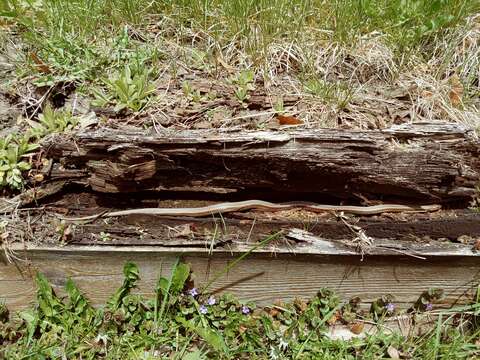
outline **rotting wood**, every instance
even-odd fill
[[[57,136],[47,144],[49,155],[62,162],[62,176],[67,178],[70,170],[75,176],[71,181],[88,186],[96,192],[108,193],[152,191],[197,192],[232,194],[251,191],[281,193],[285,196],[307,194],[336,199],[352,200],[358,193],[371,200],[393,200],[406,203],[446,203],[454,201],[468,202],[474,194],[480,175],[480,142],[470,130],[458,124],[426,123],[399,126],[383,131],[350,131],[330,129],[279,131],[219,132],[197,130],[181,131],[167,130],[159,135],[144,131],[106,129],[79,133],[72,138]],[[54,167],[52,174],[55,178],[58,167]],[[85,173],[84,177],[79,177],[79,172]]]
[[[443,289],[446,297],[438,306],[447,306],[457,302],[461,303],[469,300],[480,279],[480,257],[432,257],[427,261],[409,257],[373,256],[360,261],[360,257],[344,256],[277,254],[260,253],[251,255],[214,283],[211,289],[214,293],[227,291],[249,301],[255,301],[260,305],[270,305],[276,300],[290,301],[296,297],[309,298],[321,288],[326,287],[333,289],[345,300],[358,295],[365,304],[387,294],[391,294],[400,308],[410,307],[422,292],[434,287]],[[215,250],[213,255],[201,251],[143,247],[70,247],[32,248],[25,250],[20,246],[15,252],[17,256],[28,259],[28,262],[20,262],[16,265],[0,263],[0,301],[4,301],[13,310],[24,308],[34,299],[35,289],[33,279],[35,271],[42,271],[60,294],[64,294],[62,288],[70,276],[95,306],[102,305],[123,281],[122,267],[127,260],[139,264],[141,280],[137,292],[151,296],[159,275],[167,276],[173,264],[178,257],[192,266],[196,286],[200,288],[239,254]],[[17,265],[24,271],[19,272]]]
[[[221,225],[221,231],[244,234],[250,232],[253,225],[256,233],[262,234],[271,233],[279,229],[292,227],[307,228],[314,234],[329,239],[342,239],[351,234],[348,228],[334,216],[325,217],[287,218],[268,219],[260,213],[233,214],[229,217],[213,219],[181,218],[164,218],[160,219],[154,216],[133,216],[123,219],[118,219],[114,226],[120,229],[127,225],[147,228],[160,234],[160,228],[167,226],[173,227],[188,223],[201,229],[209,228],[211,232],[213,227]],[[480,237],[480,213],[469,211],[451,211],[441,216],[435,216],[431,214],[410,214],[397,218],[391,218],[384,216],[351,218],[357,226],[364,229],[369,236],[376,238],[402,239],[411,238],[412,240],[427,237],[431,239],[448,239],[454,241],[463,236]],[[114,227],[111,225],[103,224],[97,225],[98,228],[105,226]]]
[[[213,247],[247,245],[245,239],[249,238],[252,244],[264,239],[270,234],[280,231],[286,234],[293,229],[308,229],[309,236],[316,237],[337,245],[344,249],[349,240],[353,240],[356,236],[342,222],[334,219],[312,218],[308,220],[269,220],[259,217],[255,219],[237,219],[229,217],[220,219],[172,218],[158,218],[154,216],[134,216],[114,221],[106,221],[98,220],[95,224],[76,225],[69,243],[88,245],[154,245],[192,247]],[[396,253],[400,252],[416,254],[444,253],[467,255],[476,253],[472,250],[480,235],[480,214],[461,212],[454,212],[448,216],[436,219],[426,217],[412,216],[403,220],[390,219],[383,217],[375,219],[351,219],[357,227],[364,230],[367,235],[375,240],[378,248],[370,250],[377,254]],[[282,245],[294,252],[299,251],[299,247],[305,245],[301,238],[295,243]],[[100,236],[101,232],[109,234],[108,238]],[[351,254],[354,249],[348,248]],[[376,242],[379,238],[383,242]],[[333,246],[336,251],[341,250]]]
[[[100,214],[107,210],[106,206],[116,207],[145,205],[144,199],[150,207],[180,207],[201,205],[206,202],[183,200],[165,201],[150,199],[135,198],[130,205],[98,194],[82,193],[77,194],[68,192],[42,204],[42,213],[37,213],[33,210],[19,214],[13,219],[6,219],[7,240],[10,244],[21,242],[45,243],[53,244],[64,243],[82,245],[145,245],[189,248],[200,248],[208,246],[214,248],[256,244],[272,234],[281,231],[284,235],[292,229],[303,229],[310,235],[337,244],[353,244],[353,240],[360,234],[352,230],[352,226],[363,231],[365,235],[375,240],[382,239],[390,242],[389,246],[393,252],[404,251],[427,251],[461,254],[473,254],[472,249],[477,248],[480,237],[480,213],[470,210],[452,210],[430,213],[409,213],[376,215],[367,217],[325,213],[313,213],[299,209],[275,212],[263,211],[236,212],[227,214],[216,214],[202,218],[178,216],[168,217],[140,214],[136,214],[115,218],[101,218],[83,223],[61,223],[61,214],[76,212]],[[280,240],[287,241],[284,245],[296,251],[305,243],[286,238],[282,235]],[[56,230],[63,227],[68,231],[68,235],[63,236]],[[32,215],[36,222],[31,222]],[[27,234],[24,229],[31,229]],[[275,244],[282,245],[281,241]]]
[[[41,200],[47,197],[58,193],[64,189],[66,181],[51,181],[42,186],[36,187],[31,188],[16,196],[12,198],[0,198],[0,213],[9,213],[18,209],[26,206]]]

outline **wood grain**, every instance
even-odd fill
[[[274,254],[261,253],[252,255],[214,283],[211,290],[215,292],[229,291],[243,299],[255,301],[260,305],[270,304],[277,299],[287,301],[297,297],[311,298],[321,287],[328,287],[336,291],[345,299],[359,295],[363,302],[370,302],[387,293],[393,294],[399,307],[408,307],[417,299],[421,292],[433,287],[443,288],[446,294],[445,305],[466,300],[480,280],[480,258],[469,256],[448,257],[444,256],[433,257],[423,260],[397,256],[371,256],[362,261],[359,256],[341,256]],[[60,295],[67,278],[71,277],[95,306],[102,305],[123,281],[122,266],[127,261],[133,261],[139,266],[141,278],[137,292],[146,295],[151,295],[159,275],[167,276],[173,263],[178,257],[191,264],[196,286],[201,287],[235,258],[227,252],[216,252],[210,256],[204,252],[180,251],[176,249],[145,247],[100,248],[92,246],[49,249],[32,249],[25,252],[18,251],[17,255],[24,257],[28,262],[16,264],[23,270],[21,274],[13,264],[0,263],[0,301],[4,301],[11,309],[18,310],[30,304],[34,298],[35,289],[32,277],[36,271],[44,272]]]
[[[274,243],[279,250],[288,252],[289,249],[303,253],[315,253],[316,250],[325,255],[325,249],[319,249],[318,244],[329,242],[337,254],[349,252],[355,254],[352,248],[345,247],[345,243],[351,242],[356,236],[345,224],[333,215],[327,216],[311,216],[304,219],[297,217],[268,219],[265,213],[226,214],[223,218],[167,218],[152,216],[138,215],[106,221],[99,219],[94,224],[77,225],[69,243],[79,245],[153,245],[169,247],[202,248],[212,246],[216,248],[228,246],[232,248],[245,243],[247,238],[252,242],[261,241],[271,234],[283,231],[282,241]],[[480,213],[469,211],[449,211],[442,214],[405,214],[393,218],[385,216],[352,218],[352,223],[364,230],[367,235],[378,240],[375,244],[380,244],[384,247],[401,248],[424,254],[470,255],[476,238],[480,236]],[[101,237],[101,232],[111,234],[107,239]],[[377,253],[373,247],[371,254],[385,254],[385,252]],[[304,244],[310,244],[311,249],[306,248]],[[306,234],[303,238],[300,233]]]
[[[242,192],[276,193],[283,197],[294,196],[299,197],[303,193],[336,200],[341,199],[358,200],[353,194],[361,194],[371,200],[406,203],[468,201],[473,194],[480,174],[480,142],[470,130],[458,124],[438,123],[400,125],[384,131],[352,131],[333,129],[278,131],[215,132],[198,130],[180,131],[167,130],[161,134],[142,131],[108,129],[79,133],[72,137],[55,136],[46,146],[51,156],[64,165],[60,168],[53,166],[52,177],[59,171],[68,178],[68,171],[72,170],[72,180],[101,193],[164,192],[204,192],[222,194],[232,194]],[[79,171],[83,171],[84,177],[78,178]]]

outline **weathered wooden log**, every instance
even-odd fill
[[[46,145],[50,155],[62,163],[62,168],[54,167],[51,177],[67,179],[72,171],[72,181],[90,186],[96,192],[110,193],[151,191],[204,192],[225,194],[240,193],[280,193],[285,197],[308,197],[312,195],[334,199],[352,199],[359,195],[375,200],[406,202],[443,203],[455,201],[467,202],[475,193],[480,176],[480,142],[472,131],[458,124],[440,123],[421,123],[394,127],[383,131],[351,131],[328,129],[278,131],[218,132],[198,130],[181,131],[167,130],[159,134],[150,131],[104,129],[79,133],[72,137],[55,136]]]

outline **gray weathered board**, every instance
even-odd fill
[[[296,297],[310,297],[323,287],[332,288],[345,299],[356,296],[366,303],[386,294],[392,294],[400,307],[409,307],[423,291],[434,287],[444,289],[446,297],[439,306],[468,301],[480,279],[480,257],[461,251],[452,256],[442,254],[427,256],[423,259],[398,255],[367,255],[362,261],[360,255],[341,255],[289,253],[260,250],[243,260],[225,275],[217,279],[211,287],[211,291],[229,291],[242,299],[254,301],[261,305],[270,304],[276,300],[291,300]],[[36,271],[42,271],[52,283],[56,291],[60,294],[67,278],[71,277],[94,305],[102,305],[123,281],[122,268],[126,261],[133,261],[139,266],[141,279],[137,291],[142,294],[151,295],[160,273],[166,277],[178,257],[190,264],[194,273],[195,286],[201,287],[226,267],[228,263],[238,257],[241,252],[231,253],[226,250],[215,250],[209,255],[207,250],[186,248],[179,249],[150,246],[119,247],[107,246],[70,246],[66,247],[37,248],[33,247],[27,249],[18,246],[15,255],[27,261],[11,264],[0,262],[0,300],[13,310],[24,308],[34,300],[35,292],[33,277]]]

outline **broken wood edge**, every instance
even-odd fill
[[[43,199],[51,195],[57,194],[64,189],[68,182],[69,181],[53,181],[37,187],[33,187],[11,198],[3,197],[0,198],[0,213],[10,213]]]
[[[165,129],[160,134],[141,129],[116,129],[104,128],[93,131],[89,130],[79,131],[73,135],[78,140],[86,139],[110,140],[122,136],[135,142],[148,143],[152,141],[164,143],[171,143],[171,136],[176,137],[175,141],[196,141],[200,142],[209,141],[232,141],[232,134],[237,142],[254,139],[262,141],[277,141],[281,142],[295,139],[296,137],[314,134],[351,134],[386,135],[397,138],[420,138],[432,136],[447,136],[453,138],[463,138],[476,139],[474,129],[463,124],[440,121],[432,121],[428,122],[416,122],[408,124],[393,125],[385,129],[372,130],[350,129],[322,128],[295,129],[285,128],[274,130],[234,130],[210,129],[206,130],[200,129],[177,130]],[[49,138],[43,143],[44,147],[54,146],[57,141],[66,138],[61,134]],[[123,146],[130,146],[131,142],[125,141]],[[111,150],[115,149],[118,145],[114,145]]]
[[[133,245],[185,247],[202,247],[207,241],[210,245],[219,246],[226,244],[250,243],[255,244],[270,235],[281,231],[279,241],[272,243],[281,247],[321,247],[335,248],[341,252],[350,252],[356,248],[355,241],[361,232],[371,240],[372,246],[366,250],[374,251],[389,248],[394,252],[405,250],[422,252],[426,249],[433,253],[448,251],[470,254],[469,250],[479,249],[480,235],[480,214],[466,211],[449,212],[444,216],[436,215],[432,217],[421,214],[417,217],[399,217],[383,216],[371,218],[362,216],[347,218],[326,214],[303,217],[303,211],[298,217],[270,218],[270,213],[235,213],[229,216],[219,218],[214,216],[201,218],[187,217],[160,217],[152,215],[132,215],[111,220],[106,219],[84,224],[67,224],[72,228],[69,238],[64,239],[66,243],[76,245],[105,245],[126,246]],[[45,214],[47,220],[52,219],[52,214]],[[107,239],[101,236],[102,232],[109,235]],[[217,232],[219,225],[223,231]]]

